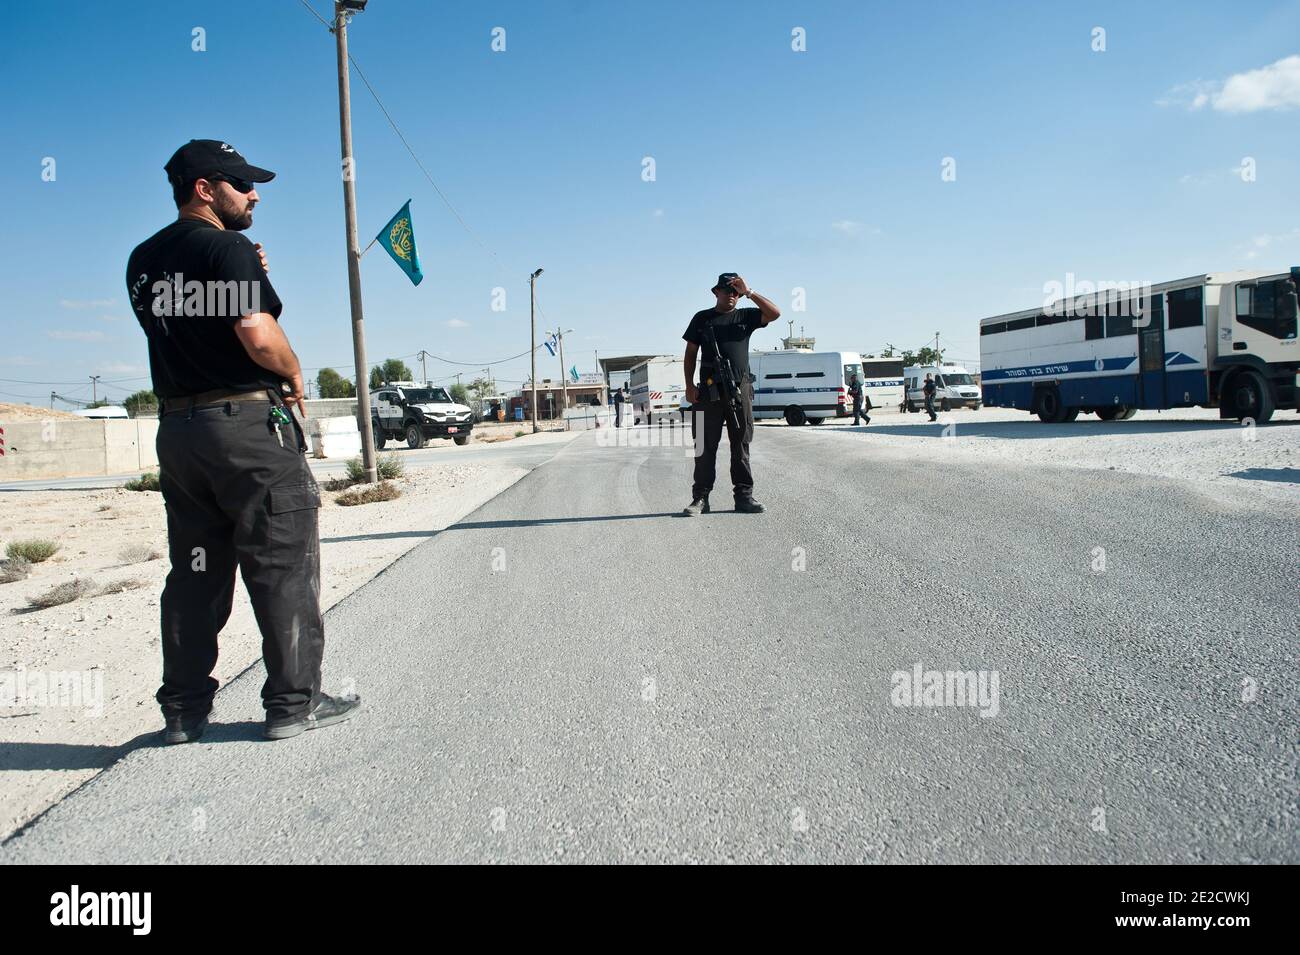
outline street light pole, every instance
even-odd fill
[[[531,366],[531,406],[532,432],[536,434],[539,430],[537,424],[537,389],[536,366],[536,323],[535,318],[536,304],[535,281],[543,272],[543,268],[539,268],[529,277],[530,289],[530,312],[531,342],[532,348],[530,356]]]
[[[362,441],[362,464],[369,483],[376,483],[378,479],[371,419],[359,265],[361,256],[357,231],[354,179],[356,166],[353,159],[350,108],[349,72],[346,31],[348,18],[365,8],[365,0],[336,0],[334,32],[336,36],[340,118],[340,129],[345,217],[347,261],[358,411],[357,418]]]

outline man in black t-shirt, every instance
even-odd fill
[[[199,739],[205,730],[218,682],[210,676],[218,655],[218,635],[231,613],[237,567],[242,573],[262,636],[267,679],[262,691],[268,739],[281,739],[349,718],[359,702],[355,697],[336,699],[320,692],[324,626],[319,604],[318,488],[305,461],[306,440],[292,408],[302,409],[304,389],[300,364],[279,324],[281,301],[267,278],[261,248],[242,236],[260,199],[255,186],[272,180],[274,173],[251,165],[226,142],[194,139],[177,151],[165,166],[179,218],[139,245],[129,256],[126,281],[133,310],[147,338],[153,387],[161,402],[157,447],[161,490],[166,507],[171,566],[161,599],[163,682],[156,696],[165,718],[164,741],[179,744]]]
[[[753,433],[752,400],[753,392],[748,360],[750,334],[777,319],[781,312],[770,300],[752,291],[741,276],[731,271],[720,275],[712,291],[717,301],[714,307],[695,313],[682,338],[688,342],[685,352],[686,397],[693,415],[696,457],[691,503],[682,513],[693,516],[711,511],[708,499],[716,477],[716,454],[725,423],[731,451],[731,474],[736,511],[744,513],[761,513],[765,508],[753,498],[753,480],[749,459],[749,446]],[[730,366],[738,380],[742,409],[739,422],[729,413],[724,391],[720,386],[721,373],[715,354],[715,350]],[[758,307],[736,308],[741,296],[750,298]],[[700,387],[695,380],[697,358],[700,362]]]
[[[924,404],[925,410],[929,415],[932,422],[937,420],[934,405],[934,399],[936,391],[936,385],[931,375],[927,372],[922,389],[924,398]]]

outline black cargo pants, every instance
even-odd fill
[[[693,499],[707,496],[712,490],[716,476],[716,456],[725,424],[730,447],[730,468],[735,500],[747,500],[753,497],[753,478],[750,464],[749,447],[753,437],[752,384],[746,383],[740,387],[743,405],[739,431],[728,421],[724,400],[700,401],[691,407],[695,460],[692,494]]]
[[[318,527],[319,490],[303,456],[304,440],[297,422],[279,427],[283,445],[269,422],[270,401],[238,401],[209,406],[164,408],[157,439],[161,489],[166,508],[171,567],[161,599],[163,682],[156,697],[165,717],[206,714],[218,685],[211,675],[218,657],[218,635],[231,614],[236,567],[241,571],[262,637],[263,658],[268,675],[261,693],[269,720],[296,716],[308,711],[319,699],[324,636],[319,600],[320,558]]]

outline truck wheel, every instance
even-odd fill
[[[945,398],[941,400],[940,406],[940,410],[944,412],[949,412],[951,409],[951,405],[949,399]]]
[[[468,435],[464,435],[462,436],[455,436],[454,439],[455,444],[459,446],[464,446],[469,442],[470,436]]]
[[[1058,423],[1062,421],[1064,413],[1064,408],[1058,388],[1053,387],[1040,390],[1037,400],[1037,413],[1041,421],[1048,423]]]
[[[415,450],[426,447],[427,442],[420,427],[414,424],[410,424],[405,431],[406,440],[408,448]]]
[[[975,402],[970,407],[972,411],[976,411],[980,410],[981,406],[982,406],[980,402]]]
[[[1076,407],[1071,407],[1065,409],[1058,421],[1061,423],[1067,423],[1076,420],[1080,412],[1080,409]]]
[[[380,428],[376,428],[372,426],[372,430],[374,438],[375,447],[379,450],[383,450],[386,445],[386,433]]]
[[[1270,420],[1274,410],[1273,395],[1268,383],[1254,370],[1243,370],[1234,375],[1228,383],[1226,397],[1232,416],[1240,420],[1251,418],[1258,424],[1264,423]]]
[[[1136,414],[1138,409],[1136,407],[1128,406],[1122,406],[1123,408],[1122,412],[1118,415],[1118,420],[1128,420],[1133,418]]]
[[[817,426],[822,424],[824,420],[823,418],[807,418],[809,425]]]
[[[802,409],[792,405],[785,410],[784,415],[787,424],[791,426],[801,426],[806,422],[806,417]]]
[[[1120,414],[1124,406],[1114,405],[1106,407],[1095,409],[1097,416],[1104,421],[1111,421],[1116,419]]]

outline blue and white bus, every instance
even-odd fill
[[[1269,420],[1275,409],[1297,409],[1297,376],[1300,372],[1296,287],[1300,268],[1291,268],[1290,274],[1242,271],[1205,274],[1159,284],[1098,291],[1052,302],[1047,306],[983,319],[980,324],[982,394],[985,405],[1023,409],[1049,422],[1073,421],[1080,413],[1095,413],[1104,420],[1131,418],[1138,410],[1200,406],[1219,408],[1221,418]]]

